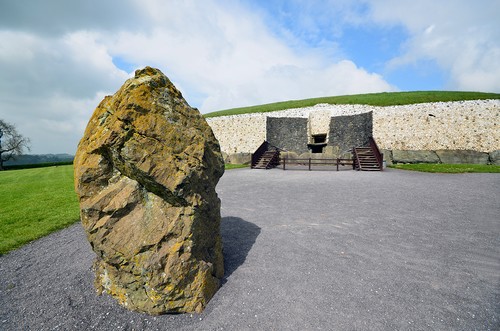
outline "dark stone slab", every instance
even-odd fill
[[[496,150],[489,153],[490,160],[490,163],[494,165],[500,165],[500,150]]]
[[[354,115],[331,117],[328,146],[338,147],[341,152],[344,152],[350,150],[354,147],[366,146],[369,142],[369,138],[372,137],[373,125],[372,116],[372,112]]]
[[[299,153],[303,153],[308,151],[307,142],[308,144],[308,129],[307,131],[308,122],[308,118],[295,118],[267,117],[266,138],[269,143],[288,151],[293,151]]]
[[[421,150],[392,150],[392,159],[393,163],[439,163],[440,159],[435,151]]]
[[[488,164],[489,158],[489,154],[484,152],[480,152],[471,150],[437,150],[436,153],[440,159],[442,163],[453,164]]]

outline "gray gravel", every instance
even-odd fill
[[[391,170],[373,173],[349,171],[296,171],[239,169],[226,172],[217,188],[222,201],[222,231],[225,248],[226,272],[224,284],[202,314],[150,316],[125,310],[107,296],[96,296],[92,286],[93,275],[90,269],[93,255],[80,224],[50,235],[0,258],[0,330],[500,330],[500,176],[496,174],[467,174],[453,175],[429,174]]]

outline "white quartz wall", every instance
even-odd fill
[[[327,140],[328,142],[329,124],[330,126],[331,112],[327,110],[320,109],[316,111],[311,111],[309,115],[309,122],[308,129],[310,135],[323,134],[327,134]]]
[[[373,134],[380,148],[387,149],[410,150],[438,150],[442,149],[473,150],[484,152],[489,152],[500,149],[500,100],[491,100],[489,101],[473,101],[419,104],[403,106],[384,107],[373,114]]]
[[[383,107],[376,107],[361,105],[333,105],[321,104],[311,107],[274,112],[238,115],[210,118],[206,119],[220,143],[222,151],[229,154],[238,153],[252,153],[266,138],[266,117],[309,117],[309,133],[326,133],[332,116],[350,115],[373,111],[373,134],[380,148],[385,149],[414,150],[430,150],[449,149],[474,150],[484,152],[489,152],[500,149],[500,100],[476,100],[474,101],[445,102]]]
[[[266,116],[262,116],[261,114],[246,114],[242,115],[217,117],[211,118],[207,118],[207,121],[219,142],[222,152],[229,154],[238,153],[253,153],[266,139]]]

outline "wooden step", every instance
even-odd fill
[[[373,151],[368,147],[362,147],[360,148],[355,148],[355,152],[357,155],[359,162],[357,166],[358,170],[367,171],[380,171],[380,167],[375,156]]]

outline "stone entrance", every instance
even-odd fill
[[[321,154],[328,153],[329,157],[333,156],[338,157],[350,152],[353,147],[367,146],[369,142],[369,138],[373,136],[373,123],[372,112],[342,116],[331,116],[329,112],[312,113],[310,117],[267,117],[266,126],[266,139],[270,144],[278,147],[286,151],[293,152],[299,154],[308,153]]]

